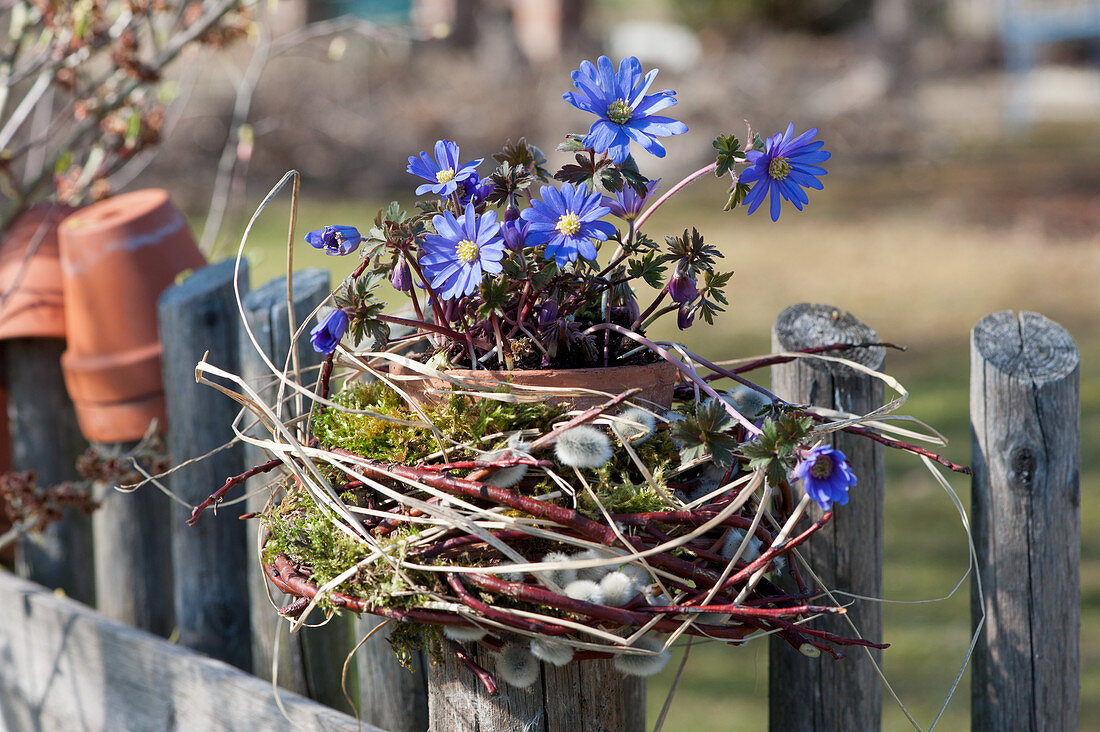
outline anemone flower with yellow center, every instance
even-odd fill
[[[496,213],[490,210],[478,216],[472,204],[466,206],[464,213],[457,219],[449,210],[435,216],[431,219],[436,233],[427,235],[421,248],[420,265],[431,288],[444,300],[452,300],[469,295],[479,288],[485,274],[500,274],[503,269],[501,262],[505,254],[505,247]]]

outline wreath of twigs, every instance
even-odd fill
[[[497,689],[494,677],[472,659],[461,642],[475,642],[499,654],[518,646],[550,662],[611,658],[622,672],[646,676],[662,667],[672,643],[684,634],[736,645],[772,633],[808,656],[826,653],[838,658],[845,646],[886,647],[854,636],[848,637],[810,627],[815,616],[846,613],[840,603],[821,603],[828,591],[808,581],[796,549],[830,520],[831,511],[812,521],[807,512],[809,498],[794,499],[789,485],[769,485],[762,471],[729,470],[702,495],[692,495],[682,477],[706,465],[684,465],[667,476],[666,510],[614,514],[603,505],[583,473],[553,460],[553,447],[565,430],[596,424],[609,433],[615,449],[628,451],[642,475],[650,476],[617,423],[625,406],[636,405],[666,422],[665,411],[636,399],[637,390],[615,393],[592,392],[597,406],[571,412],[531,434],[520,449],[502,454],[488,445],[453,444],[430,423],[425,408],[410,399],[409,407],[422,423],[371,412],[370,417],[434,429],[442,449],[412,465],[382,461],[323,444],[310,436],[309,419],[285,419],[280,408],[295,397],[309,400],[312,416],[329,409],[352,411],[328,398],[329,380],[337,372],[346,382],[377,378],[403,396],[402,379],[440,378],[468,398],[520,403],[564,396],[554,389],[516,386],[508,393],[486,390],[484,379],[466,380],[394,353],[356,354],[343,350],[323,364],[316,391],[273,369],[285,397],[272,408],[241,378],[201,361],[195,377],[244,404],[234,428],[239,438],[267,449],[275,458],[233,478],[193,510],[192,521],[249,477],[281,469],[288,475],[280,490],[305,493],[341,535],[364,549],[363,556],[336,576],[319,580],[310,565],[286,551],[267,556],[262,568],[275,587],[297,599],[279,610],[298,629],[315,606],[371,613],[400,622],[442,626],[441,644],[477,675],[491,694]],[[854,347],[849,344],[771,356],[728,369],[699,359],[681,347],[645,342],[654,352],[678,365],[682,377],[678,395],[693,400],[716,394],[708,382],[717,375],[736,378],[745,370],[801,357],[837,361],[884,380],[900,397],[867,415],[854,415],[803,408],[817,420],[813,439],[842,429],[923,455],[959,471],[967,470],[899,438],[938,442],[943,438],[894,426],[883,418],[905,400],[905,390],[889,377],[825,352]],[[403,589],[383,598],[359,596],[348,589],[361,574],[382,569]],[[576,582],[598,583],[613,573],[625,576],[630,595],[610,603],[578,592]],[[526,478],[511,488],[491,484],[494,473],[525,465]],[[244,423],[248,412],[271,436],[255,438]],[[558,489],[536,496],[523,488],[547,480]],[[596,511],[577,510],[577,495],[587,495]],[[369,500],[346,502],[341,496],[352,489]],[[280,509],[274,496],[263,515],[266,521]],[[452,460],[454,451],[476,454],[473,459]],[[404,377],[389,373],[394,362],[405,368]],[[743,417],[734,435],[746,439]]]

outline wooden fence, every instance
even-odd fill
[[[99,612],[0,571],[0,726],[11,729],[289,728],[269,680],[277,667],[282,702],[295,725],[311,729],[356,729],[340,679],[347,651],[378,621],[345,616],[290,637],[274,609],[287,601],[266,589],[255,568],[256,530],[235,518],[258,503],[225,505],[191,529],[184,522],[188,510],[151,487],[136,494],[110,493],[92,526],[77,516],[24,543],[17,560],[19,574],[96,606]],[[973,729],[1076,729],[1079,686],[1079,476],[1078,353],[1064,329],[1037,314],[1001,312],[980,321],[972,335],[973,526],[982,584],[973,589],[974,624],[985,623],[972,665]],[[396,666],[381,633],[367,643],[344,681],[365,722],[396,732],[431,729],[644,729],[644,686],[627,683],[608,702],[606,668],[580,674],[546,669],[545,683],[489,697],[460,664],[420,665],[415,675]],[[239,274],[249,336],[235,306],[232,262],[207,267],[162,295],[159,308],[169,420],[166,443],[178,463],[227,442],[236,405],[214,390],[195,385],[192,366],[207,350],[212,363],[254,379],[266,374],[260,351],[281,370],[291,350],[284,279],[249,292],[247,268]],[[882,708],[880,686],[868,654],[852,653],[842,661],[808,658],[776,642],[770,650],[770,725],[772,730],[878,729]],[[65,480],[81,447],[57,364],[59,343],[9,340],[4,349],[15,470],[36,470],[44,480]],[[829,585],[867,596],[882,595],[883,447],[842,434],[835,439],[852,460],[860,481],[852,501],[811,544],[808,559]],[[772,387],[787,400],[865,413],[882,402],[881,382],[836,365],[803,360],[773,367]],[[780,350],[877,340],[874,330],[829,306],[791,306],[776,321],[773,343]],[[186,503],[196,503],[226,479],[265,458],[240,445],[174,473],[168,487]],[[294,321],[300,325],[330,290],[327,272],[309,269],[294,276]],[[850,611],[865,638],[882,640],[881,604],[860,601]],[[860,349],[849,355],[876,369],[883,366],[883,349]],[[308,342],[298,355],[304,365],[317,364]],[[172,633],[179,646],[156,638]]]

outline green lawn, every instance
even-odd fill
[[[1100,279],[1100,248],[1085,234],[1051,240],[1035,232],[966,215],[935,216],[937,201],[896,195],[907,180],[900,169],[868,171],[839,169],[801,217],[785,213],[779,224],[738,212],[722,215],[723,187],[712,182],[696,184],[686,201],[655,216],[649,229],[656,238],[696,224],[713,242],[722,244],[734,276],[730,310],[716,331],[661,332],[659,337],[678,338],[716,360],[766,352],[771,321],[784,306],[801,301],[825,302],[852,311],[876,328],[884,339],[909,345],[910,351],[888,355],[888,368],[913,395],[902,410],[931,424],[952,440],[945,453],[956,462],[969,462],[968,408],[969,330],[982,316],[1003,309],[1035,309],[1066,326],[1082,350],[1082,715],[1082,729],[1100,729],[1100,503],[1090,489],[1100,480],[1100,326],[1095,288]],[[951,502],[914,458],[892,454],[888,461],[885,597],[890,600],[921,600],[945,596],[967,569],[965,534]],[[887,604],[885,637],[893,646],[884,653],[885,673],[903,702],[923,728],[931,724],[961,664],[969,638],[969,587],[965,584],[951,600],[928,604]],[[711,643],[694,647],[665,726],[671,730],[758,730],[766,727],[767,650],[762,643],[732,649]],[[249,248],[254,283],[261,283],[285,268],[286,205],[268,209]],[[334,222],[368,227],[379,204],[302,202],[298,241],[305,230]],[[968,724],[969,680],[964,678],[940,725],[945,730],[965,729]],[[332,266],[335,284],[350,269],[346,260],[324,257],[300,243],[295,253],[296,267]],[[656,720],[679,661],[676,655],[669,668],[649,684],[649,720]],[[910,728],[897,706],[887,697],[884,727],[890,731]],[[968,507],[969,483],[960,475],[950,481]],[[969,204],[984,212],[973,199],[975,182],[964,176]],[[997,170],[998,182],[1011,173]]]

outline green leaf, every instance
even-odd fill
[[[565,141],[559,144],[556,149],[560,152],[580,152],[587,149],[583,143],[584,135],[570,133],[566,135]]]
[[[680,450],[681,460],[687,462],[709,454],[714,463],[720,467],[727,467],[733,463],[738,445],[735,439],[726,432],[734,427],[736,423],[726,410],[720,401],[712,399],[695,405],[692,413],[675,420],[671,424],[670,436]]]
[[[692,226],[690,232],[686,229],[681,237],[666,236],[666,242],[670,251],[664,256],[664,261],[677,262],[677,267],[688,276],[694,278],[702,272],[712,271],[716,259],[724,256],[718,247],[706,243],[702,234]]]
[[[729,190],[729,197],[727,202],[722,209],[725,211],[730,211],[742,203],[745,197],[751,189],[751,186],[738,181]]]
[[[642,278],[651,288],[658,289],[664,286],[666,267],[663,263],[663,258],[655,251],[650,251],[645,253],[641,258],[631,259],[627,261],[627,274],[633,279]]]
[[[608,191],[614,193],[623,190],[624,181],[622,173],[614,167],[604,167],[599,172],[599,182],[602,187]]]
[[[718,136],[711,144],[718,152],[715,173],[718,178],[730,173],[734,165],[745,160],[740,147],[740,141],[733,135]]]
[[[492,156],[498,163],[507,164],[520,168],[544,181],[548,179],[548,171],[543,167],[547,161],[546,157],[538,147],[529,144],[525,138],[520,138],[518,142],[514,144],[509,139],[501,152]]]
[[[504,278],[495,278],[483,282],[480,289],[482,303],[478,310],[478,318],[483,320],[489,318],[493,314],[502,315],[509,302],[508,283]]]

